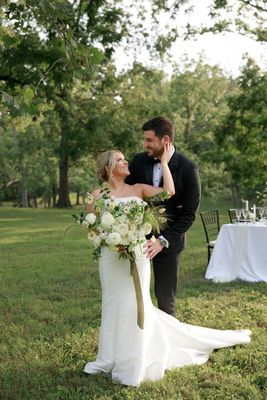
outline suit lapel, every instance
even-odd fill
[[[177,167],[178,169],[179,159],[179,154],[175,151],[170,161],[169,162],[169,168],[175,182]],[[160,186],[163,187],[163,178],[162,176],[159,187]],[[152,175],[153,173],[153,167],[152,169]]]
[[[145,179],[147,183],[147,184],[152,185],[153,185],[153,163],[152,165],[150,161],[149,163],[146,163],[145,168]]]
[[[170,161],[169,162],[169,167],[171,172],[178,167],[179,161],[179,153],[176,152],[178,151],[175,151]]]

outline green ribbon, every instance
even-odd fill
[[[136,297],[137,305],[137,323],[140,328],[140,329],[144,329],[144,306],[142,292],[140,280],[137,267],[135,257],[135,255],[132,251],[130,254],[130,268],[131,274],[134,284]]]

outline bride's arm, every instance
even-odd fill
[[[164,152],[161,158],[161,162],[163,174],[163,190],[168,192],[171,196],[175,194],[175,188],[173,178],[168,165],[172,155],[172,145],[169,143],[164,146]]]
[[[161,161],[163,176],[163,188],[161,187],[156,187],[149,185],[143,184],[142,187],[142,193],[144,197],[150,197],[155,195],[163,191],[163,190],[168,192],[171,196],[175,194],[175,188],[173,178],[172,176],[169,168],[168,163],[172,155],[172,148],[170,144],[167,144],[165,147],[164,152],[162,156]]]

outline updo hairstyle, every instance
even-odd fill
[[[118,150],[107,150],[99,155],[97,159],[97,176],[101,183],[102,182],[108,181],[109,177],[112,177],[112,172],[114,169],[116,165],[116,161],[115,156],[116,153],[122,153]]]

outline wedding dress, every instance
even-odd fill
[[[111,373],[113,380],[122,384],[137,386],[144,381],[153,381],[162,378],[165,370],[185,366],[205,363],[214,349],[242,344],[250,343],[251,330],[220,330],[191,325],[180,322],[175,318],[165,313],[154,306],[150,296],[150,261],[143,254],[139,247],[135,248],[136,261],[141,283],[144,306],[144,329],[140,329],[137,323],[137,310],[135,290],[132,278],[130,274],[130,261],[119,258],[117,253],[111,251],[103,246],[99,263],[99,267],[102,290],[102,311],[98,354],[96,360],[85,365],[84,372],[91,374],[100,372]],[[125,198],[117,198],[116,202],[136,200],[135,196]]]

